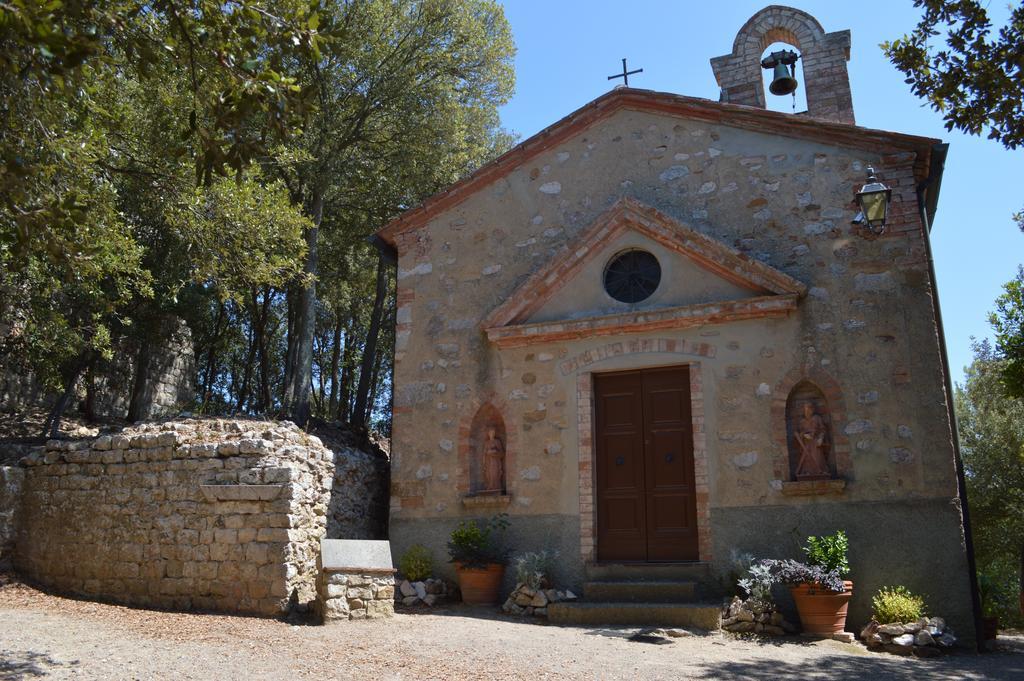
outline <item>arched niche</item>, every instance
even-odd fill
[[[794,386],[787,397],[785,413],[787,441],[789,460],[789,479],[793,481],[821,480],[836,479],[837,469],[830,409],[825,395],[818,386],[807,380],[802,380]]]
[[[496,407],[489,402],[480,406],[471,422],[469,438],[469,453],[470,495],[505,495],[507,491],[507,436],[504,420]]]

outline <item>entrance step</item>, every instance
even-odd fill
[[[588,581],[651,581],[655,582],[678,581],[690,581],[700,583],[708,581],[710,577],[710,564],[702,562],[672,563],[603,563],[587,563],[585,569]]]
[[[696,583],[691,581],[616,581],[592,581],[584,583],[584,597],[587,601],[600,602],[661,603],[685,603],[695,601]]]
[[[686,627],[711,631],[720,628],[721,620],[721,606],[716,604],[696,603],[575,602],[551,603],[547,608],[548,621],[555,624],[572,625],[619,625],[665,627]]]

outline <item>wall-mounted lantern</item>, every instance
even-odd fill
[[[866,224],[869,230],[876,235],[882,234],[885,228],[888,206],[891,200],[892,190],[877,179],[875,171],[870,165],[867,169],[868,175],[867,182],[855,196],[861,211],[853,222],[857,224]]]

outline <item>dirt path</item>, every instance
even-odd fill
[[[399,614],[393,620],[354,622],[325,627],[239,617],[145,611],[56,597],[16,583],[0,587],[0,681],[41,678],[110,679],[451,679],[455,678],[528,679],[562,678],[697,679],[894,679],[925,681],[944,679],[1024,679],[1024,639],[1006,639],[1003,652],[983,656],[963,654],[931,661],[869,654],[860,646],[792,638],[780,641],[737,640],[718,634],[682,638],[667,646],[626,641],[630,630],[565,628],[520,622],[465,608],[454,608],[438,614]]]

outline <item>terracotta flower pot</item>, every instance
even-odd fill
[[[465,567],[461,564],[456,564],[456,569],[462,598],[464,603],[478,605],[496,605],[499,600],[499,593],[505,569],[505,565],[492,563],[485,568],[473,568]]]
[[[844,580],[845,592],[836,593],[817,584],[805,583],[790,587],[791,592],[805,633],[830,637],[833,634],[843,631],[845,627],[849,602],[852,596],[853,582]]]
[[[982,632],[984,641],[996,640],[999,626],[999,617],[983,617],[981,621],[982,625]]]

